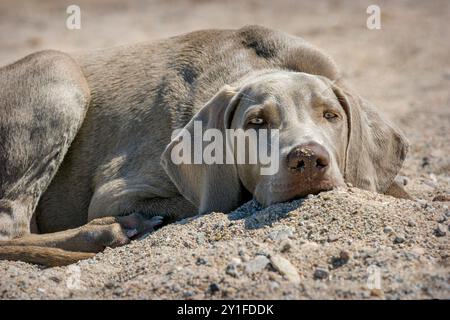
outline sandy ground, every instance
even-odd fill
[[[5,64],[33,51],[49,48],[71,51],[129,43],[173,35],[201,28],[234,28],[255,23],[283,30],[303,37],[332,55],[344,71],[344,75],[361,94],[373,102],[402,128],[411,143],[411,149],[401,173],[407,189],[418,201],[400,200],[351,188],[340,189],[304,199],[263,209],[251,202],[231,214],[214,213],[163,227],[145,239],[117,249],[109,249],[93,258],[68,267],[44,269],[23,263],[0,261],[0,298],[188,298],[306,298],[379,299],[450,298],[449,234],[450,222],[449,202],[431,200],[450,194],[450,29],[450,2],[446,1],[245,1],[105,1],[75,1],[82,9],[82,30],[72,31],[65,28],[67,1],[19,1],[5,0],[0,2],[0,64]],[[382,30],[367,30],[366,25],[366,7],[375,2],[382,10]]]

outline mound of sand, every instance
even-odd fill
[[[231,214],[215,213],[183,220],[160,229],[145,239],[120,248],[109,249],[92,259],[83,261],[71,266],[45,269],[19,262],[0,261],[0,298],[150,298],[261,298],[265,299],[318,298],[412,298],[450,298],[450,276],[448,272],[448,220],[450,212],[444,202],[433,202],[400,200],[352,188],[331,191],[299,200],[262,209],[253,200]]]

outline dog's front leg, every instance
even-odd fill
[[[96,253],[101,251],[108,247],[115,247],[125,245],[135,238],[154,230],[154,228],[162,223],[162,217],[157,216],[148,219],[137,213],[119,217],[106,217],[93,220],[87,224],[80,227],[59,232],[44,234],[30,234],[23,237],[6,241],[0,241],[0,246],[32,246],[57,248],[69,251],[90,252]]]
[[[107,247],[115,247],[127,244],[133,239],[138,238],[153,231],[155,227],[162,223],[162,218],[157,216],[148,219],[137,213],[125,216],[117,217],[107,217],[96,219],[81,227],[64,231],[47,234],[30,234],[23,237],[6,241],[0,241],[0,260],[15,260],[52,266],[66,265],[82,259],[90,258],[94,254],[104,250]]]

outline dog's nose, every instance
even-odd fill
[[[300,145],[293,148],[289,153],[287,157],[287,164],[289,169],[296,172],[301,173],[308,175],[313,175],[319,173],[323,173],[328,166],[330,162],[330,158],[329,154],[325,148],[319,144],[315,142],[312,142]]]

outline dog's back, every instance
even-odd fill
[[[73,55],[80,65],[90,87],[92,99],[84,123],[58,173],[39,203],[37,214],[40,230],[44,232],[57,231],[84,224],[88,218],[89,211],[95,210],[91,201],[97,190],[101,189],[102,194],[119,194],[127,191],[133,186],[149,197],[168,197],[176,194],[177,190],[159,164],[162,151],[169,141],[173,129],[182,128],[203,104],[213,96],[223,85],[233,83],[251,71],[270,68],[314,68],[311,58],[295,59],[292,50],[301,46],[303,55],[306,47],[311,49],[310,55],[323,58],[325,69],[320,72],[333,77],[337,74],[334,64],[323,54],[300,39],[262,27],[251,26],[236,30],[209,30],[195,32],[163,40],[129,46],[118,47]],[[113,197],[108,200],[108,209],[111,215],[122,209],[114,205],[115,201]]]

